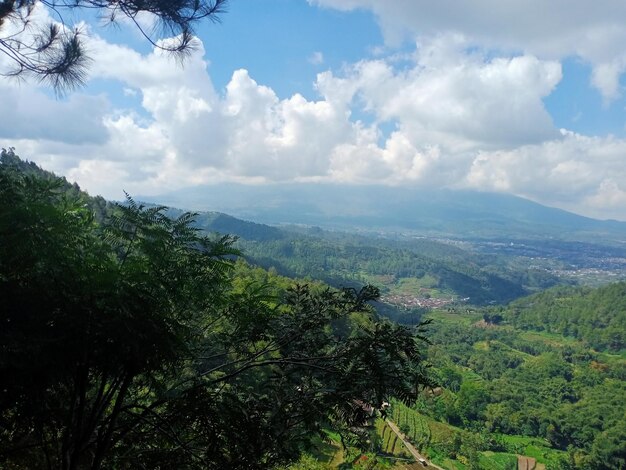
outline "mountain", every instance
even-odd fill
[[[555,275],[517,260],[512,263],[507,256],[477,253],[444,242],[422,238],[407,238],[403,240],[303,227],[275,227],[242,220],[219,212],[199,212],[195,218],[195,226],[209,232],[227,233],[239,237],[238,245],[247,260],[266,269],[275,268],[280,274],[292,277],[318,279],[334,286],[360,286],[366,283],[376,284],[392,304],[399,305],[424,301],[433,297],[433,302],[450,303],[452,298],[464,299],[476,305],[491,303],[505,303],[528,293],[563,282]],[[178,217],[184,212],[177,209],[168,209],[169,217]]]
[[[255,221],[276,224],[302,224],[341,229],[364,229],[374,231],[414,232],[425,235],[447,236],[457,238],[551,238],[587,241],[601,240],[622,243],[626,240],[626,222],[597,220],[546,206],[518,197],[510,195],[472,191],[424,190],[403,187],[308,184],[261,185],[223,184],[190,188],[154,197],[138,197],[139,199],[173,206],[224,212]]]
[[[273,226],[242,220],[223,213],[210,211],[212,212],[199,212],[195,218],[195,226],[208,232],[217,232],[221,234],[229,234],[249,241],[260,242],[282,240],[288,235],[285,231]],[[185,211],[179,209],[169,208],[167,212],[169,217],[180,217]]]
[[[265,268],[274,268],[284,275],[303,278],[320,279],[334,286],[361,285],[370,282],[380,286],[384,293],[405,297],[466,298],[475,304],[504,303],[541,288],[560,282],[556,276],[522,265],[511,265],[500,255],[476,254],[436,240],[416,239],[397,240],[378,237],[366,237],[355,234],[324,231],[318,228],[290,227],[281,228],[242,220],[220,212],[201,212],[195,216],[195,225],[202,230],[239,236],[239,246],[249,261]],[[112,210],[111,204],[101,198],[92,198],[64,179],[42,170],[35,165],[21,160],[11,152],[2,152],[0,162],[24,174],[47,180],[70,199],[79,199],[93,210],[97,221],[104,221]],[[170,207],[166,215],[175,218],[181,216],[184,211]]]

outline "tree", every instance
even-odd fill
[[[464,381],[461,386],[458,394],[457,395],[457,410],[463,422],[468,424],[472,422],[481,419],[486,408],[489,402],[489,396],[485,387],[480,381]]]
[[[594,440],[589,458],[590,462],[590,468],[599,469],[622,469],[626,468],[626,423],[623,419],[615,427],[608,429],[597,436]]]
[[[151,44],[163,50],[182,56],[193,47],[194,27],[201,20],[219,21],[219,15],[224,12],[227,0],[0,0],[0,52],[7,55],[14,67],[4,74],[16,77],[30,75],[47,82],[58,92],[70,89],[84,82],[89,61],[83,42],[83,32],[76,28],[72,29],[66,22],[65,17],[75,10],[95,10],[110,23],[115,23],[121,17],[128,18]],[[47,7],[55,21],[36,30],[31,23],[36,8]],[[138,21],[138,14],[152,14],[158,23],[151,31],[146,31]],[[163,36],[169,36],[168,41],[158,41]]]
[[[195,234],[184,218],[173,222],[163,217],[159,208],[143,210],[133,204],[119,208],[106,232],[99,234],[90,214],[79,200],[69,200],[59,182],[18,174],[3,165],[1,178],[0,259],[3,334],[0,364],[4,383],[1,400],[3,442],[10,443],[1,450],[7,457],[17,455],[33,468],[101,468],[109,451],[132,426],[127,417],[134,407],[158,401],[158,395],[146,399],[139,390],[153,393],[147,383],[158,383],[169,367],[181,365],[195,320],[193,312],[218,297],[227,265],[221,259],[230,252],[227,240],[212,242]]]
[[[173,220],[165,216],[163,207],[143,207],[130,199],[112,211],[102,225],[95,222],[84,194],[68,193],[62,181],[20,173],[3,151],[0,161],[0,373],[0,466],[10,468],[88,469],[114,468],[265,468],[297,458],[324,426],[349,434],[364,421],[364,403],[379,406],[392,395],[408,401],[414,400],[421,385],[427,385],[416,329],[377,320],[368,303],[379,295],[376,288],[333,290],[324,287],[295,284],[279,293],[256,282],[234,282],[235,255],[231,237],[209,238],[193,226],[194,214],[184,214]]]

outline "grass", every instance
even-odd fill
[[[379,275],[366,272],[362,271],[358,273],[363,280],[363,281],[370,284],[377,286],[383,290],[383,291],[388,292],[395,286],[396,281],[396,277],[393,275]]]
[[[316,438],[314,441],[314,445],[313,449],[310,453],[313,458],[317,461],[328,465],[332,468],[334,468],[339,464],[343,462],[343,452],[338,434],[325,430],[324,432],[329,436],[332,441],[328,442],[320,438]]]
[[[453,460],[449,458],[445,458],[441,460],[437,459],[433,459],[433,462],[438,465],[445,469],[454,470],[465,470],[467,467],[459,461]]]
[[[408,454],[403,443],[393,431],[386,423],[383,419],[377,419],[375,426],[378,435],[381,440],[381,452],[390,455],[402,457],[408,456]]]
[[[485,382],[485,379],[481,376],[472,370],[471,368],[462,366],[457,366],[456,369],[462,376],[462,380],[465,382],[466,381],[474,381]]]
[[[408,277],[404,278],[399,278],[396,283],[395,288],[396,292],[401,293],[418,295],[426,290],[432,295],[437,292],[436,287],[438,283],[437,279],[428,275],[426,275],[421,278]]]
[[[499,452],[486,451],[479,454],[479,468],[486,470],[517,470],[517,458],[516,454]],[[467,468],[467,465],[457,460],[446,457],[442,457],[435,454],[432,456],[431,460],[436,464],[447,470],[463,470]]]
[[[532,355],[514,348],[500,341],[496,340],[491,340],[489,341],[478,341],[473,345],[474,349],[486,351],[492,346],[498,346],[502,350],[507,351],[523,359],[534,357]]]
[[[530,445],[544,447],[548,447],[549,445],[547,441],[543,439],[539,438],[520,435],[513,435],[501,434],[500,436],[508,443],[510,444],[526,446]]]
[[[390,294],[423,297],[428,295],[434,298],[448,298],[455,295],[454,293],[437,289],[438,280],[432,276],[426,275],[420,278],[408,277],[397,278],[391,275],[378,275],[369,273],[361,272],[360,275],[362,279],[368,282],[381,287],[386,292]]]
[[[598,357],[602,362],[606,362],[608,364],[624,364],[626,361],[626,350],[625,350],[618,353],[598,352]]]
[[[446,323],[463,324],[468,326],[474,323],[480,319],[481,315],[474,314],[450,312],[443,310],[434,309],[434,310],[429,311],[425,318],[429,318],[435,321],[440,321]]]
[[[392,275],[380,275],[363,272],[359,272],[359,279],[363,282],[369,283],[379,287],[385,295],[393,295],[417,297],[421,298],[428,296],[432,298],[444,298],[457,297],[453,292],[446,290],[441,290],[436,288],[438,282],[436,278],[426,275],[421,278],[407,277],[397,278]]]
[[[568,345],[580,344],[580,341],[574,338],[566,337],[555,333],[531,331],[520,331],[518,334],[520,338],[533,342],[534,341],[543,343],[553,347],[562,348]]]
[[[481,453],[479,463],[481,469],[490,470],[517,470],[517,457],[515,454],[486,451]]]
[[[329,429],[324,429],[323,432],[331,439],[336,442],[340,443],[341,439],[341,436],[339,435],[340,434]]]
[[[501,435],[506,443],[515,447],[519,454],[534,458],[540,463],[557,465],[561,457],[566,454],[564,451],[558,450],[550,447],[547,441],[543,439],[525,436],[521,436]]]
[[[466,468],[464,464],[440,454],[436,449],[442,444],[450,444],[458,434],[463,439],[467,438],[471,432],[448,424],[436,421],[394,400],[392,404],[392,415],[397,424],[402,427],[403,424],[412,423],[411,430],[429,438],[425,440],[417,436],[410,436],[419,445],[428,442],[428,447],[419,449],[425,453],[437,464],[446,469],[459,470]],[[534,437],[502,435],[503,439],[510,448],[510,453],[485,451],[480,453],[480,468],[487,470],[515,470],[517,466],[517,458],[514,452],[536,459],[538,463],[556,465],[563,453],[550,447],[547,441]],[[378,432],[382,437],[384,429],[385,440],[383,449],[386,453],[400,455],[401,450],[398,446],[399,440],[393,445],[392,433],[388,427],[385,431],[386,424],[381,420],[377,425]]]

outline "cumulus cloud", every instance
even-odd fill
[[[387,42],[396,45],[408,38],[431,38],[442,33],[456,33],[467,37],[470,44],[491,49],[514,51],[536,56],[543,59],[559,60],[569,56],[578,56],[593,66],[592,84],[609,100],[619,96],[619,77],[626,69],[626,55],[623,46],[626,40],[626,3],[620,0],[608,0],[599,4],[585,0],[530,0],[511,2],[504,2],[496,0],[478,0],[470,2],[459,2],[455,0],[422,1],[410,0],[395,0],[391,2],[383,2],[376,0],[308,0],[311,4],[345,10],[361,8],[371,10],[377,17]]]
[[[154,146],[142,150],[143,155],[154,155],[158,148],[171,150],[180,165],[191,169],[212,168],[220,174],[235,177],[260,177],[275,181],[314,178],[338,178],[344,180],[362,180],[366,175],[395,182],[406,180],[444,180],[452,174],[458,176],[469,163],[470,154],[480,149],[511,147],[539,142],[559,136],[541,101],[561,79],[560,64],[527,56],[508,58],[489,58],[477,53],[465,54],[463,37],[449,36],[419,46],[409,68],[396,69],[392,61],[378,60],[363,61],[348,67],[338,76],[330,72],[319,73],[315,86],[321,96],[318,101],[307,100],[300,93],[281,100],[271,88],[257,83],[245,69],[235,71],[223,95],[216,94],[207,71],[201,48],[191,56],[184,70],[172,67],[168,57],[157,51],[143,56],[129,49],[96,40],[93,45],[101,59],[94,72],[99,76],[116,79],[141,92],[142,104],[153,120],[145,129],[129,115],[106,121],[109,132],[115,132],[116,146],[131,146],[129,139],[153,142]],[[383,122],[397,122],[397,130],[388,136],[383,136],[376,125]],[[374,118],[369,124],[353,117],[355,108]]]
[[[626,151],[626,140],[610,137],[590,137],[562,130],[562,138],[533,145],[524,146],[506,151],[479,152],[473,160],[471,168],[462,184],[470,188],[508,192],[526,197],[547,204],[596,217],[625,219],[624,206],[625,189],[622,182],[626,180],[626,168],[623,162],[623,156]]]
[[[103,144],[109,137],[108,132],[103,120],[110,111],[109,101],[104,96],[90,96],[82,94],[72,95],[69,99],[60,101],[46,95],[40,91],[16,84],[12,86],[0,80],[0,95],[2,103],[0,107],[0,139],[12,140],[17,139],[41,139],[78,144]],[[91,111],[85,114],[86,109]]]
[[[585,206],[590,207],[590,214],[597,215],[599,212],[604,218],[624,219],[623,208],[626,204],[626,188],[612,178],[605,178],[600,184],[595,193],[586,198],[584,202]]]
[[[25,87],[13,102],[14,85],[0,85],[1,109],[15,108],[19,120],[11,122],[0,112],[0,138],[9,139],[22,155],[78,181],[91,192],[120,199],[122,188],[134,194],[156,194],[187,186],[228,180],[245,182],[328,181],[359,183],[403,184],[501,191],[521,195],[538,201],[592,215],[623,218],[626,174],[622,158],[626,149],[626,141],[610,137],[590,137],[556,129],[542,102],[562,79],[559,61],[539,58],[531,53],[501,54],[470,48],[471,42],[465,34],[451,33],[420,38],[413,54],[401,58],[384,56],[347,65],[339,72],[329,70],[317,75],[314,87],[319,96],[310,100],[299,94],[280,98],[271,87],[258,83],[246,69],[235,70],[223,93],[215,90],[200,41],[182,68],[157,49],[145,55],[94,36],[88,46],[99,59],[93,63],[92,77],[118,83],[121,95],[136,94],[141,100],[141,110],[114,108],[104,97],[74,96],[60,103],[49,99],[35,87]],[[54,123],[55,115],[66,117]]]
[[[394,72],[389,64],[369,61],[359,64],[355,70],[362,96],[368,107],[376,112],[382,120],[398,120],[416,140],[442,144],[456,151],[481,146],[519,145],[525,143],[544,140],[557,134],[550,117],[543,105],[542,98],[548,95],[561,79],[561,71],[559,63],[540,61],[531,55],[487,60],[483,56],[451,52],[446,40],[438,40],[436,44],[421,45],[418,50],[414,67],[402,73]]]
[[[0,53],[0,139],[9,140],[42,138],[57,142],[68,142],[76,144],[103,144],[108,137],[106,128],[103,123],[104,116],[110,112],[108,100],[103,96],[92,96],[82,93],[73,94],[65,99],[56,99],[25,81],[22,76],[11,76],[16,70],[16,64],[10,54]],[[41,28],[52,20],[47,9],[37,3],[33,9],[27,29],[17,20],[11,21],[11,17],[2,24],[2,38],[19,38],[22,43],[28,45],[37,44],[36,38]],[[85,25],[77,25],[80,30]],[[84,113],[87,108],[90,112]]]

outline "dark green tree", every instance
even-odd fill
[[[415,329],[378,321],[368,302],[379,296],[376,288],[334,290],[297,284],[285,291],[253,282],[233,282],[235,251],[230,237],[209,238],[193,227],[193,213],[171,220],[162,207],[143,207],[130,199],[110,212],[103,225],[95,221],[84,194],[68,192],[62,181],[25,174],[6,158],[0,160],[0,375],[0,466],[11,468],[263,468],[295,458],[325,426],[350,434],[367,418],[364,403],[376,407],[393,395],[412,402],[420,386],[427,384]]]
[[[597,436],[594,440],[589,458],[590,468],[599,469],[622,469],[626,468],[626,420],[622,419],[616,426],[605,431]]]

